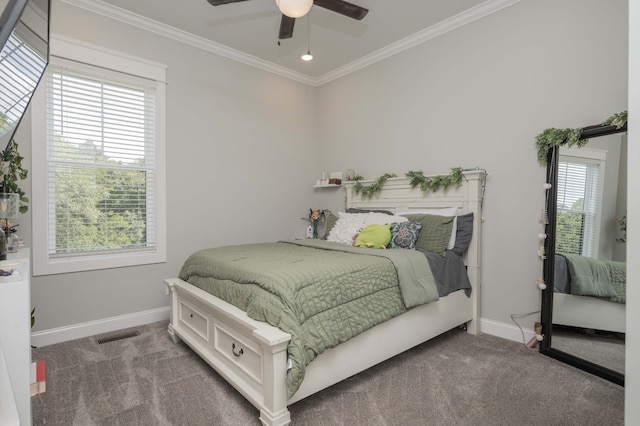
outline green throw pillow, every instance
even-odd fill
[[[407,217],[410,221],[418,223],[422,225],[418,238],[415,244],[415,249],[434,252],[444,256],[452,231],[454,218],[453,216],[444,216],[424,214],[408,214],[403,216]]]
[[[354,245],[358,247],[364,247],[385,249],[391,240],[390,224],[372,224],[365,227],[359,234]]]

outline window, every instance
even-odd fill
[[[570,150],[566,149],[561,150],[558,167],[558,175],[556,235],[556,251],[562,253],[571,253],[591,257],[597,257],[599,228],[601,212],[603,180],[606,152],[584,148],[579,150],[574,149]]]
[[[164,219],[164,146],[163,139],[164,83],[133,75],[126,68],[126,62],[117,70],[118,58],[112,58],[107,69],[53,56],[41,88],[43,110],[33,120],[42,138],[34,149],[34,275],[95,269],[161,262],[166,258]],[[113,56],[106,52],[99,51],[100,56]],[[39,168],[36,161],[44,163]]]

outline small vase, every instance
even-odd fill
[[[7,252],[10,253],[14,253],[18,252],[19,248],[19,238],[15,232],[11,233],[11,231],[7,237]]]

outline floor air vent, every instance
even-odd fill
[[[141,335],[139,331],[128,331],[130,332],[126,332],[118,334],[110,334],[112,335],[96,338],[96,342],[98,345],[111,342],[125,339]]]

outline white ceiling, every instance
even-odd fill
[[[369,10],[367,16],[360,22],[316,6],[311,7],[310,15],[296,20],[293,37],[277,43],[280,15],[274,0],[250,0],[214,7],[204,0],[62,0],[126,22],[152,29],[156,32],[191,43],[243,62],[278,73],[309,84],[318,85],[434,37],[519,1],[515,0],[354,0],[350,1]],[[299,58],[307,49],[307,31],[309,27],[309,47],[314,57],[312,62],[304,62]]]

